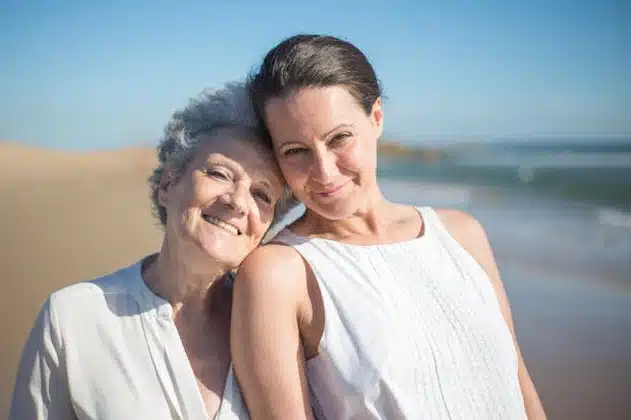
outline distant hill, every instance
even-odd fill
[[[378,152],[379,156],[397,157],[416,159],[428,162],[441,160],[447,157],[447,154],[445,150],[438,148],[432,148],[426,147],[405,145],[393,140],[380,140],[378,147]]]

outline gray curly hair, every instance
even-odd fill
[[[176,182],[185,173],[188,164],[193,158],[208,135],[217,130],[228,127],[236,127],[243,128],[255,134],[260,140],[262,145],[272,150],[272,144],[268,133],[256,117],[245,83],[239,82],[228,83],[221,89],[204,89],[196,98],[190,99],[188,105],[183,109],[175,111],[164,130],[164,134],[157,147],[158,157],[158,164],[149,178],[153,212],[163,226],[166,226],[166,209],[158,202],[158,194],[160,186],[160,180],[166,168],[173,172]],[[281,220],[297,203],[293,197],[289,188],[285,183],[282,197],[276,204],[272,226]]]

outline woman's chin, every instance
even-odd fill
[[[354,200],[346,200],[333,203],[313,203],[311,210],[320,216],[332,221],[343,220],[352,216],[356,213],[357,207],[353,201]]]
[[[234,246],[230,247],[223,243],[206,242],[201,244],[204,256],[210,264],[211,263],[230,268],[238,266],[242,259],[245,257],[244,253],[237,250]]]

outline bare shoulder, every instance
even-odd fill
[[[499,271],[494,257],[493,252],[485,231],[480,222],[474,217],[466,212],[450,209],[441,209],[436,211],[440,219],[449,233],[476,261],[486,273],[497,293],[504,294]]]
[[[259,278],[265,278],[271,276],[275,278],[284,279],[288,277],[292,277],[305,271],[305,262],[297,251],[289,246],[277,244],[268,244],[257,248],[248,255],[241,265],[238,271],[238,275],[247,274]]]
[[[273,295],[277,298],[282,296],[287,297],[301,298],[306,290],[307,276],[306,264],[298,252],[294,249],[288,246],[277,244],[267,244],[256,249],[248,255],[238,270],[234,286],[235,299],[238,299],[242,293],[255,294],[262,298],[269,295]]]
[[[472,253],[481,246],[488,247],[488,241],[485,230],[480,222],[475,217],[468,213],[460,210],[452,209],[435,209],[437,215],[449,233],[466,249]]]
[[[490,282],[493,287],[499,302],[503,316],[504,316],[511,331],[513,331],[512,320],[510,309],[497,264],[483,226],[471,215],[465,212],[454,210],[437,210],[437,214],[449,232],[454,238],[477,262],[486,273]]]
[[[285,245],[269,244],[256,249],[246,259],[238,270],[234,285],[231,325],[231,352],[236,375],[250,413],[256,413],[259,418],[311,418],[307,383],[305,375],[305,360],[306,354],[301,320],[308,303],[306,263],[295,249]]]

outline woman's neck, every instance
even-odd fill
[[[225,286],[222,281],[227,269],[208,261],[202,261],[191,256],[198,253],[173,250],[165,238],[160,253],[154,256],[143,273],[143,279],[151,291],[169,302],[173,308],[174,318],[182,309],[186,308],[187,313],[204,312],[212,311],[219,296],[223,295],[223,290]]]
[[[392,221],[398,217],[401,206],[390,202],[378,191],[368,197],[351,216],[338,220],[331,220],[307,208],[305,214],[295,225],[297,232],[303,234],[336,240],[352,239],[353,241],[365,238],[377,239],[387,235]]]

